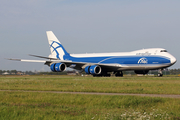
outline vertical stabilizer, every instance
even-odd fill
[[[67,55],[69,56],[69,54],[64,48],[57,38],[56,37],[52,31],[47,31],[46,34],[47,32],[47,36],[48,40],[51,53],[49,56],[49,57],[53,58],[57,58],[61,60],[64,60],[64,56]]]

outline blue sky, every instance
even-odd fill
[[[108,52],[120,52],[131,51],[146,48],[154,48],[158,47],[167,49],[170,53],[176,57],[178,62],[170,68],[180,68],[179,60],[180,60],[179,52],[180,36],[179,32],[180,32],[180,0],[135,0],[85,0],[58,0],[54,1],[44,0],[30,0],[26,1],[22,0],[8,0],[6,1],[1,1],[0,8],[0,13],[1,17],[0,24],[0,50],[1,70],[10,70],[14,69],[21,70],[43,70],[48,71],[49,67],[39,63],[24,63],[4,60],[4,58],[13,58],[36,59],[27,55],[30,54],[35,54],[44,56],[48,56],[50,52],[46,35],[46,31],[52,30],[69,53],[85,53]]]

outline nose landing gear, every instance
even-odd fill
[[[159,69],[158,72],[158,77],[162,77],[163,76],[162,69]]]

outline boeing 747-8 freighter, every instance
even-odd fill
[[[113,72],[116,76],[123,76],[123,71],[133,70],[136,74],[146,74],[151,70],[159,70],[158,76],[162,76],[162,70],[176,63],[176,58],[169,53],[165,49],[161,48],[156,48],[144,49],[128,52],[124,52],[104,53],[82,54],[72,54],[68,53],[53,33],[52,31],[47,31],[47,36],[51,53],[48,57],[39,56],[35,55],[31,55],[31,56],[43,58],[44,58],[49,60],[35,60],[13,59],[9,59],[12,60],[16,60],[26,62],[42,62],[47,65],[51,67],[49,68],[54,72],[61,72],[65,70],[67,66],[68,67],[78,70],[84,71],[88,74],[90,74],[94,76],[110,76],[109,72]]]

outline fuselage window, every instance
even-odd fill
[[[162,50],[159,52],[167,52],[167,50]]]

